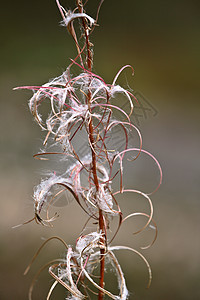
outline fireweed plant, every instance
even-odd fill
[[[30,110],[41,129],[47,133],[43,142],[44,149],[33,157],[43,160],[55,156],[58,164],[65,168],[64,173],[52,171],[34,190],[34,218],[24,224],[34,220],[39,224],[52,227],[52,222],[57,218],[57,214],[50,216],[50,209],[60,196],[65,193],[71,194],[79,206],[87,214],[87,219],[81,234],[77,237],[75,246],[70,246],[62,239],[58,237],[53,237],[46,240],[36,253],[26,270],[26,274],[37,256],[46,243],[53,239],[59,240],[66,247],[66,255],[64,259],[58,259],[43,266],[34,279],[29,292],[29,299],[32,299],[32,292],[35,281],[39,274],[45,267],[49,266],[49,273],[55,280],[50,288],[46,300],[50,299],[52,292],[58,283],[65,287],[67,291],[67,299],[104,299],[106,295],[112,299],[128,299],[129,294],[127,288],[123,272],[114,252],[118,250],[130,251],[138,255],[143,260],[147,267],[149,275],[148,287],[150,285],[152,277],[151,269],[147,260],[141,253],[134,249],[126,246],[113,246],[112,243],[121,226],[128,219],[137,216],[146,217],[146,224],[135,233],[141,232],[149,226],[155,229],[155,237],[152,243],[142,249],[150,247],[155,241],[157,234],[157,227],[152,218],[153,214],[153,207],[150,197],[160,186],[162,178],[162,173],[160,165],[154,156],[142,148],[142,138],[139,129],[129,120],[134,108],[133,102],[137,101],[132,93],[117,84],[118,77],[124,69],[129,68],[133,73],[133,68],[129,65],[122,67],[117,74],[111,84],[107,84],[102,77],[93,73],[93,46],[89,39],[97,23],[100,8],[103,1],[100,1],[95,19],[85,13],[85,3],[80,0],[76,0],[76,8],[72,11],[64,9],[60,3],[56,0],[57,5],[63,18],[62,25],[66,27],[76,44],[77,56],[70,63],[65,72],[42,86],[27,86],[19,87],[15,89],[29,89],[34,93],[29,103]],[[130,164],[136,160],[142,152],[155,161],[160,173],[160,178],[158,186],[152,193],[146,194],[141,191],[132,189],[126,189],[123,184],[124,171],[124,161],[128,159]],[[146,199],[150,208],[150,213],[134,212],[124,217],[116,197],[122,197],[126,193],[138,194]],[[118,296],[106,289],[105,274],[112,268],[111,276],[116,275],[118,284]],[[123,147],[119,149],[111,147],[110,139],[113,133],[117,128],[121,129],[120,137]],[[87,143],[87,154],[79,155],[76,139],[81,136]],[[126,112],[116,105],[116,99],[122,94],[124,101],[129,101],[130,111]],[[138,137],[138,147],[130,147],[129,134],[132,130]],[[46,100],[49,104],[49,111],[45,113],[46,119],[41,112],[41,106]],[[117,221],[115,230],[111,231],[110,224],[116,217]],[[115,111],[119,112],[124,117],[120,120],[115,118]],[[78,75],[73,76],[72,69],[76,66],[79,70]],[[113,182],[118,182],[118,188],[114,187]]]

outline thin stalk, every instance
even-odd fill
[[[94,130],[92,118],[90,118],[89,125],[89,138],[90,142],[93,147],[92,149],[91,147],[92,157],[92,170],[94,183],[96,188],[96,192],[98,192],[99,188],[98,176],[97,176],[96,155],[94,149],[95,145],[94,136]],[[92,71],[92,54],[90,48],[91,44],[89,40],[89,37],[87,25],[84,18],[82,18],[82,24],[85,36],[87,48],[87,67],[90,72]],[[104,256],[105,252],[105,247],[100,248],[100,281],[99,283],[100,287],[104,288],[104,280],[105,260]],[[104,237],[101,238],[100,243],[101,245],[105,245],[105,231],[103,213],[101,209],[99,209],[99,229]],[[89,88],[88,90],[87,101],[88,105],[88,109],[91,115],[91,92]],[[82,2],[81,0],[77,0],[77,4],[79,12],[82,13],[83,11],[83,7]],[[103,300],[105,294],[101,291],[99,291],[98,298],[98,300]],[[90,81],[88,85],[89,87],[90,83]]]

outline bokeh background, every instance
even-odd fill
[[[142,102],[148,109],[145,114],[143,110],[137,111],[140,115],[136,122],[142,132],[144,143],[144,148],[156,156],[163,168],[163,183],[159,191],[152,196],[155,211],[154,216],[159,229],[158,239],[151,249],[142,252],[150,262],[153,270],[153,281],[150,289],[146,290],[147,278],[147,271],[143,262],[138,257],[131,254],[121,254],[120,261],[127,278],[127,283],[131,294],[130,299],[166,299],[200,299],[199,283],[200,277],[200,240],[199,227],[200,204],[199,193],[200,177],[199,98],[200,44],[200,8],[199,1],[191,0],[158,1],[138,0],[121,1],[105,0],[100,13],[99,24],[92,37],[94,44],[94,70],[110,84],[119,68],[126,64],[131,64],[135,71],[135,77],[131,77],[128,70],[121,75],[119,83],[126,87],[129,85],[139,96]],[[65,28],[59,26],[60,16],[54,0],[39,0],[31,1],[20,0],[1,2],[0,22],[1,26],[0,69],[0,93],[1,99],[0,119],[1,163],[0,186],[1,193],[0,210],[0,299],[27,299],[28,289],[32,278],[42,264],[56,257],[63,257],[64,253],[63,245],[53,241],[45,248],[27,276],[23,277],[23,272],[29,261],[44,239],[54,235],[60,235],[69,243],[73,244],[83,225],[85,218],[74,201],[60,209],[61,216],[52,229],[42,227],[33,223],[15,229],[11,227],[32,218],[32,191],[35,184],[39,183],[41,174],[48,166],[33,159],[32,155],[38,151],[42,144],[42,133],[32,119],[27,107],[27,101],[32,94],[28,91],[12,91],[12,87],[24,85],[39,85],[62,73],[69,62],[69,58],[74,58],[75,47]],[[157,184],[158,176],[155,166],[142,159],[131,168],[127,168],[127,184],[146,191]],[[133,236],[127,226],[115,242],[134,246],[138,250],[154,236],[149,230],[140,236]],[[42,274],[36,285],[33,299],[44,299],[52,280],[47,274]],[[124,197],[122,204],[125,210],[140,210],[148,212],[148,206],[140,201]],[[98,0],[89,0],[88,5],[88,13],[94,17]],[[64,299],[64,288],[57,288],[51,299]],[[74,1],[63,0],[62,5],[67,8],[74,8]],[[129,228],[137,228],[137,220],[129,222]]]

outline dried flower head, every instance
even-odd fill
[[[38,124],[46,133],[43,145],[44,149],[34,157],[38,159],[48,159],[52,156],[56,156],[58,167],[61,163],[65,168],[65,172],[50,172],[49,176],[41,181],[34,191],[34,207],[35,215],[33,219],[38,223],[51,226],[57,215],[50,217],[49,209],[61,194],[67,190],[87,214],[88,220],[95,220],[96,229],[86,234],[82,234],[77,238],[75,247],[69,246],[61,239],[57,237],[52,237],[60,240],[66,246],[66,258],[49,266],[49,273],[55,280],[49,291],[47,299],[51,296],[55,286],[59,283],[68,290],[68,299],[92,299],[97,296],[101,300],[106,295],[112,299],[128,299],[128,293],[123,272],[114,252],[118,250],[128,250],[140,256],[147,266],[149,274],[149,287],[151,280],[151,270],[149,264],[143,255],[135,249],[124,246],[111,246],[113,241],[122,224],[129,218],[140,215],[147,219],[146,223],[137,233],[143,230],[153,222],[156,231],[155,238],[157,233],[156,225],[153,220],[153,206],[149,196],[141,191],[125,188],[123,184],[124,171],[124,161],[129,157],[130,163],[137,159],[142,152],[154,160],[158,167],[160,174],[160,180],[156,191],[162,182],[162,169],[154,156],[142,148],[142,137],[138,128],[131,122],[130,117],[134,109],[133,102],[137,101],[132,93],[117,84],[118,76],[128,67],[133,73],[133,68],[129,65],[122,67],[113,80],[111,84],[107,84],[104,79],[92,72],[93,55],[91,48],[90,35],[97,23],[99,9],[103,1],[100,2],[96,18],[87,15],[81,0],[77,1],[77,7],[72,11],[67,11],[56,1],[63,18],[62,25],[67,27],[75,42],[78,54],[63,74],[40,86],[24,86],[15,89],[29,89],[33,91],[33,95],[29,102],[30,110]],[[128,192],[141,194],[147,201],[150,207],[150,213],[134,212],[124,217],[115,195],[123,195]],[[104,281],[104,275],[107,265],[111,265],[117,277],[118,282],[119,294],[115,295],[106,289]],[[111,140],[113,132],[116,128],[120,128],[123,134],[118,138],[122,140],[122,148],[113,147]],[[116,105],[116,99],[121,93],[130,106],[129,113]],[[74,25],[78,18],[80,22],[81,30],[85,45],[80,46]],[[138,148],[131,147],[129,141],[129,131],[138,136]],[[79,150],[77,140],[82,138],[87,141],[86,145],[87,151],[83,156]],[[113,218],[118,218],[118,224],[111,236],[107,233]],[[49,102],[49,111],[42,115],[41,108],[44,102]],[[80,73],[74,77],[73,70],[74,65],[78,66]],[[115,117],[115,111],[119,112],[124,116],[120,120]],[[119,181],[119,185],[117,189],[113,186],[113,182],[117,177]],[[27,269],[26,273],[36,257],[39,251]],[[32,285],[29,296],[31,300]],[[46,149],[55,149],[50,152]],[[131,160],[128,154],[132,155]]]

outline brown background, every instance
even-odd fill
[[[127,277],[127,282],[131,295],[130,299],[166,299],[199,299],[200,259],[199,216],[200,211],[199,186],[200,163],[199,158],[199,81],[200,61],[199,57],[200,43],[199,38],[200,12],[199,1],[123,1],[105,0],[101,10],[99,22],[100,26],[96,30],[92,39],[95,45],[94,70],[110,84],[118,69],[125,64],[132,64],[135,70],[135,75],[132,79],[128,71],[121,76],[119,82],[126,87],[128,82],[135,92],[140,92],[158,113],[154,117],[152,109],[146,117],[141,115],[139,126],[143,134],[144,148],[152,152],[161,163],[164,174],[162,188],[152,197],[155,210],[154,217],[160,230],[156,244],[150,249],[142,252],[150,262],[153,270],[153,281],[150,289],[146,291],[147,271],[143,263],[138,257],[125,253],[120,256],[121,265]],[[59,75],[69,63],[69,57],[73,58],[75,49],[72,41],[65,29],[58,26],[60,16],[54,1],[46,0],[20,1],[7,1],[1,5],[1,15],[0,82],[1,108],[0,112],[1,162],[0,187],[1,191],[0,214],[0,260],[0,299],[26,299],[31,279],[40,266],[52,258],[64,256],[64,249],[58,242],[53,242],[46,247],[26,278],[22,276],[23,272],[33,254],[44,239],[56,234],[73,244],[82,227],[84,217],[74,201],[60,210],[61,217],[52,229],[41,227],[33,223],[16,229],[10,227],[32,218],[32,188],[39,182],[41,174],[48,166],[33,160],[32,155],[40,149],[42,142],[42,134],[32,119],[27,107],[27,100],[31,97],[31,92],[13,92],[12,87],[23,85],[37,85],[46,82],[51,78]],[[156,184],[157,176],[154,165],[148,165],[142,160],[131,168],[127,167],[127,185],[146,190]],[[132,236],[127,227],[123,230],[116,243],[126,244],[137,249],[152,237],[152,232],[148,231],[139,237]],[[37,284],[33,299],[44,299],[52,280],[48,275],[43,274]],[[148,211],[148,207],[130,198],[124,198],[123,203],[125,209]],[[98,1],[90,0],[88,4],[88,13],[94,16]],[[64,299],[64,290],[57,287],[52,299]],[[73,1],[62,0],[63,7],[74,8]],[[130,228],[137,226],[137,222],[130,223]]]

